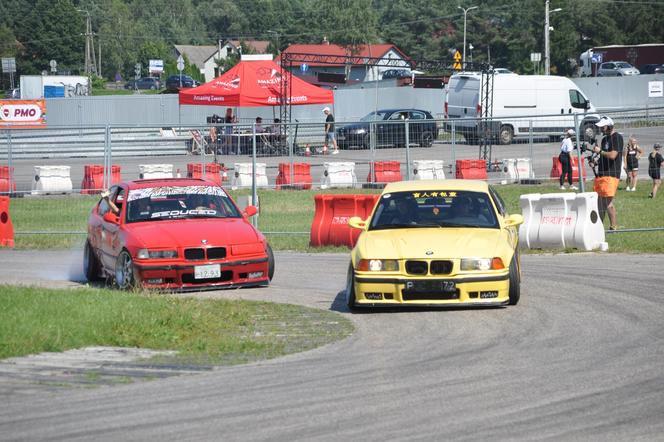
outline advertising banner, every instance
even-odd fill
[[[45,100],[0,100],[0,129],[23,129],[46,128],[46,123],[45,117],[46,113],[46,107]]]

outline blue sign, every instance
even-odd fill
[[[300,66],[300,70],[304,73],[308,71],[309,67],[306,63],[302,63]]]
[[[594,63],[602,63],[603,58],[602,53],[594,53],[591,57],[591,62]]]

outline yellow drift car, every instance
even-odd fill
[[[423,180],[387,184],[369,220],[354,217],[349,220],[349,226],[363,230],[352,252],[346,287],[346,302],[349,308],[406,305],[465,306],[516,305],[520,296],[520,262],[517,249],[518,241],[517,226],[524,221],[521,214],[508,215],[503,202],[495,190],[482,181],[460,180]]]

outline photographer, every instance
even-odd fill
[[[594,153],[598,155],[597,164],[597,173],[594,182],[594,191],[598,193],[599,199],[599,215],[603,222],[605,215],[608,211],[610,225],[609,230],[617,230],[617,218],[616,211],[613,201],[618,187],[622,167],[623,139],[622,135],[615,130],[613,120],[609,117],[603,116],[596,124],[600,129],[604,135],[600,146],[594,145],[592,149]]]

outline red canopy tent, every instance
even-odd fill
[[[296,105],[321,104],[327,104],[335,102],[333,91],[320,88],[296,77],[270,60],[242,61],[220,76],[209,82],[198,87],[179,91],[179,105],[213,105],[234,107],[243,106],[280,106],[282,99],[282,78],[286,77],[289,95],[285,104]]]

